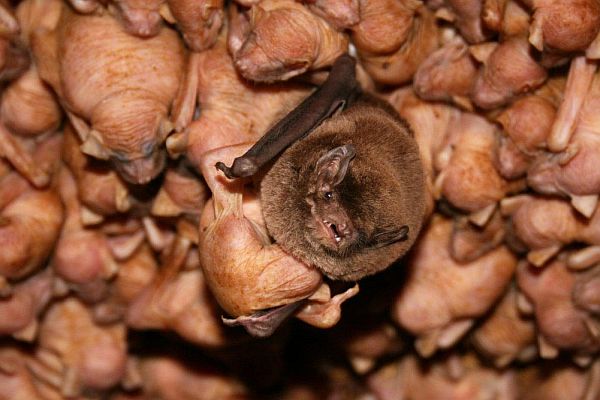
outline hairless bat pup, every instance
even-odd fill
[[[332,279],[349,281],[357,280],[385,269],[407,252],[419,234],[425,215],[425,186],[423,169],[417,145],[409,126],[387,103],[361,91],[355,77],[355,61],[350,55],[342,55],[336,60],[325,83],[295,109],[274,126],[251,148],[242,156],[235,159],[230,168],[220,162],[215,165],[230,179],[251,176],[282,153],[267,172],[261,183],[261,200],[264,216],[269,232],[280,246],[295,257],[316,268]]]

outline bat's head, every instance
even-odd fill
[[[347,173],[350,164],[355,155],[355,147],[349,144],[333,148],[318,159],[314,171],[309,178],[307,195],[305,199],[310,208],[310,215],[307,215],[306,226],[309,234],[308,238],[316,246],[321,246],[334,252],[344,252],[356,245],[360,235],[342,203],[340,185]]]
[[[290,146],[271,167],[261,182],[261,202],[268,231],[280,246],[295,257],[317,268],[332,279],[355,280],[385,269],[410,249],[420,231],[425,211],[425,181],[417,145],[406,126],[388,116],[388,112],[357,107],[326,121],[307,137]]]
[[[91,121],[91,130],[80,148],[83,152],[96,158],[109,161],[123,179],[134,184],[145,184],[159,175],[166,165],[166,154],[163,144],[166,138],[173,128],[173,124],[168,120],[166,107],[152,97],[138,91],[132,90],[121,92],[98,105],[92,114]],[[131,105],[131,109],[121,105],[126,104]]]
[[[398,222],[394,224],[387,221],[385,207],[379,213],[366,198],[371,194],[376,194],[371,200],[376,199],[378,190],[374,188],[366,188],[357,181],[357,175],[350,172],[351,163],[357,153],[353,144],[346,144],[329,150],[316,161],[314,168],[308,178],[307,193],[305,200],[310,210],[305,219],[306,229],[305,238],[313,247],[335,255],[344,256],[368,248],[379,248],[406,239],[408,235],[409,227]],[[358,170],[363,169],[358,165]]]

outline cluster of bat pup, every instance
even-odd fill
[[[493,0],[219,0],[0,0],[0,400],[111,399],[431,399],[600,399],[600,215],[597,211],[600,191],[600,73],[600,0]],[[311,339],[298,341],[297,331]]]

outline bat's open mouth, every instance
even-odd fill
[[[337,225],[329,221],[325,220],[322,221],[326,229],[329,238],[335,242],[336,244],[341,242],[341,241],[344,236],[344,234],[339,231]]]
[[[336,225],[327,221],[324,221],[325,224],[330,230],[333,234],[334,239],[336,242],[340,242],[342,238],[338,230]]]

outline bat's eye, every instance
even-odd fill
[[[155,149],[155,142],[153,142],[151,141],[144,144],[141,149],[142,153],[144,157],[150,157],[154,151]]]
[[[130,161],[129,155],[125,153],[120,151],[113,151],[113,156],[117,161],[122,163],[126,163]]]
[[[333,198],[333,193],[331,192],[326,192],[323,194],[323,198],[326,200],[332,200]]]

